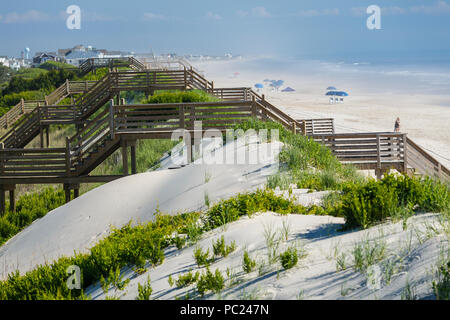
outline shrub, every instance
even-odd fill
[[[206,252],[203,252],[202,248],[198,247],[194,250],[194,258],[198,266],[209,266],[209,265],[213,260],[212,256],[211,258],[210,256],[210,252],[208,248]]]
[[[66,271],[69,266],[74,265],[80,266],[83,289],[96,283],[102,278],[109,277],[111,270],[116,271],[128,265],[142,265],[147,260],[153,259],[153,262],[160,262],[162,258],[161,253],[170,243],[171,235],[175,232],[180,232],[187,220],[191,219],[197,213],[190,213],[174,216],[156,215],[155,221],[142,225],[131,226],[131,222],[119,229],[113,228],[109,236],[100,241],[85,254],[76,253],[72,258],[62,257],[51,264],[42,265],[33,270],[21,275],[17,272],[10,274],[7,280],[0,282],[0,300],[7,300],[32,300],[44,298],[84,299],[83,290],[69,290],[66,285],[67,276]],[[114,274],[112,280],[122,288],[122,280]]]
[[[257,212],[274,211],[282,214],[295,213],[304,213],[307,211],[303,206],[294,204],[293,201],[285,199],[281,196],[276,196],[273,191],[269,189],[259,190],[252,193],[246,194],[240,194],[233,198],[219,202],[208,211],[205,220],[205,225],[208,230],[218,227],[237,220],[240,216],[247,215],[251,216],[253,214]]]
[[[147,99],[142,102],[143,104],[166,103],[185,103],[198,102],[219,101],[215,97],[208,94],[203,91],[199,90],[194,90],[192,91],[167,91],[157,92],[153,95]]]
[[[298,262],[298,256],[297,249],[293,247],[290,247],[284,252],[280,255],[280,260],[282,265],[285,270],[293,268]]]
[[[138,295],[136,298],[136,300],[149,300],[151,295],[153,291],[151,285],[150,276],[149,278],[148,276],[147,281],[144,285],[140,285],[142,284],[138,283]]]
[[[438,276],[439,274],[438,280],[433,281],[432,285],[434,293],[435,293],[436,299],[441,300],[449,300],[450,298],[450,260],[446,261],[448,262],[442,264],[438,269]]]
[[[197,291],[199,292],[202,297],[206,292],[211,291],[215,293],[219,293],[223,290],[224,286],[224,278],[219,269],[216,269],[215,273],[214,274],[209,270],[211,269],[207,268],[206,272],[202,274],[199,278],[197,282]]]
[[[247,250],[245,252],[244,250],[243,261],[243,268],[244,272],[249,273],[253,272],[256,268],[256,260],[251,259]]]
[[[200,276],[200,272],[199,274],[198,270],[195,274],[191,271],[189,271],[189,272],[183,275],[179,276],[179,277],[176,282],[177,289],[178,288],[183,288],[188,286],[197,282]]]
[[[220,237],[214,244],[213,242],[213,252],[215,256],[219,256],[226,257],[236,249],[236,245],[234,241],[229,245],[226,245],[225,242],[224,236]]]
[[[381,181],[371,180],[364,184],[355,184],[347,186],[344,190],[344,194],[342,198],[342,212],[346,221],[346,227],[350,228],[357,227],[367,228],[374,224],[399,215],[405,207],[415,211],[429,211],[436,212],[443,211],[450,206],[450,191],[448,187],[441,182],[426,178],[422,180],[402,175],[387,175]]]
[[[45,188],[41,193],[26,194],[19,198],[16,205],[16,213],[6,212],[4,216],[0,217],[0,245],[2,244],[36,220],[36,219],[44,217],[48,212],[61,206],[65,203],[65,195],[63,190],[56,190],[52,188]]]

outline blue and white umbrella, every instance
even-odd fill
[[[337,88],[333,86],[328,87],[326,90],[329,91],[333,91],[337,90]]]
[[[255,86],[255,88],[260,89],[264,88],[263,84],[257,83],[253,86]]]

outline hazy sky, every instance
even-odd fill
[[[10,1],[2,0],[0,10],[0,55],[19,55],[21,50],[28,45],[32,52],[70,47],[79,44],[91,45],[100,48],[162,53],[167,52],[222,55],[227,52],[244,55],[313,56],[368,55],[431,55],[438,58],[449,57],[450,47],[450,0],[273,0],[269,1],[235,0],[220,1],[214,0],[129,0],[125,1],[89,0],[30,0]],[[382,30],[368,30],[366,26],[366,7],[375,4],[382,8]],[[81,30],[67,30],[65,9],[70,5],[78,5],[82,11]]]

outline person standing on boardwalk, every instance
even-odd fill
[[[396,132],[400,132],[400,119],[398,116],[395,122],[394,131]]]

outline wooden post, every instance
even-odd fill
[[[381,172],[381,157],[380,142],[380,138],[379,134],[376,134],[377,151],[377,169]],[[381,173],[379,174],[381,175]]]
[[[70,95],[70,84],[68,79],[66,79],[66,84],[65,82],[66,86],[66,91],[67,95]]]
[[[14,212],[16,211],[15,202],[15,186],[16,185],[12,186],[10,190],[9,189],[10,203],[10,212]]]
[[[66,176],[68,177],[70,176],[71,166],[70,148],[70,144],[69,137],[66,137],[66,155],[65,153],[66,161]],[[82,150],[78,151],[81,152],[81,151]]]
[[[22,114],[26,113],[25,112],[25,103],[23,97],[21,100],[21,106]]]
[[[71,194],[70,185],[68,184],[64,184],[65,198],[65,202],[67,203],[71,201]]]
[[[252,117],[256,117],[255,118],[257,117],[257,113],[256,104],[255,96],[252,96]]]
[[[46,133],[46,145],[48,149],[50,147],[49,142],[49,126],[47,126],[45,131]]]
[[[121,146],[122,153],[123,171],[123,175],[126,176],[129,174],[128,169],[128,153],[126,141],[122,141],[122,148]]]
[[[78,198],[79,196],[79,187],[76,187],[74,190],[74,199]]]
[[[292,125],[292,130],[295,135],[297,131],[296,122],[293,122]]]
[[[5,193],[4,186],[2,185],[0,185],[0,214],[3,216],[5,213]]]
[[[110,101],[110,117],[109,121],[110,129],[111,139],[114,140],[115,138],[114,118],[114,101],[112,98]]]
[[[187,71],[185,65],[184,68],[184,89],[187,90]]]
[[[184,105],[180,105],[179,108],[180,127],[184,129],[185,127],[185,107]]]
[[[407,173],[408,164],[407,149],[407,134],[403,134],[402,138],[403,140],[403,172],[406,173]]]
[[[136,174],[137,173],[136,156],[136,142],[133,142],[130,147],[131,159],[131,170],[132,174]]]

